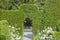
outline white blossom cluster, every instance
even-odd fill
[[[8,26],[12,29],[10,29],[11,40],[21,40],[21,37],[19,33],[15,33],[15,29],[16,31],[15,27]]]
[[[41,31],[41,33],[39,33],[39,39],[42,40],[53,40],[54,38],[54,32],[51,27],[49,27]]]

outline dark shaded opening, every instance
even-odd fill
[[[44,7],[44,3],[40,3],[42,7],[43,5]]]
[[[31,19],[27,17],[24,22],[24,28],[26,29],[27,28],[31,28],[32,26],[32,20]]]

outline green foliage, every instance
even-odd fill
[[[3,10],[7,10],[18,9],[18,7],[20,4],[20,0],[0,0],[0,9]],[[15,7],[15,8],[14,9],[14,7]]]
[[[9,25],[8,22],[5,20],[0,21],[0,33],[1,35],[0,36],[1,36],[1,40],[4,40],[5,39],[5,40],[10,40],[10,29],[9,29]],[[7,38],[5,39],[5,37]],[[4,39],[2,39],[3,37]],[[4,34],[4,35],[1,34]],[[6,35],[6,36],[3,36]]]
[[[0,7],[2,7],[2,9],[5,9],[7,7],[8,9],[10,9],[10,10],[4,10],[2,11],[0,10],[0,20],[7,20],[9,22],[10,25],[14,25],[17,24],[18,29],[20,27],[21,30],[20,31],[23,36],[23,25],[24,23],[23,23],[26,17],[29,17],[32,20],[33,26],[32,30],[34,35],[36,35],[37,34],[37,30],[42,30],[43,29],[43,25],[44,27],[48,27],[48,26],[53,28],[53,30],[55,30],[58,29],[60,31],[60,27],[59,26],[60,26],[60,1],[59,0],[47,0],[45,1],[45,9],[44,10],[45,12],[41,12],[41,10],[39,10],[39,7],[40,7],[40,9],[42,8],[40,7],[40,0],[31,0],[31,2],[30,1],[28,2],[28,1],[26,2],[27,4],[23,4],[24,2],[23,2],[24,0],[12,0],[10,1],[10,0],[5,0],[6,1],[2,0],[0,1],[1,4],[0,4]],[[11,10],[11,7],[12,7],[12,9],[20,9],[20,10]],[[34,4],[29,4],[29,2],[31,3],[33,2]],[[21,5],[20,4],[21,4]],[[22,4],[23,4],[23,5]]]
[[[59,40],[60,38],[60,32],[55,32],[55,40]]]
[[[34,35],[33,40],[39,40],[39,39],[38,35]]]
[[[3,10],[14,10],[19,9],[20,5],[23,4],[39,4],[40,1],[38,0],[0,0],[0,9]]]
[[[22,10],[24,14],[24,21],[26,17],[29,17],[32,21],[32,28],[33,34],[34,36],[37,35],[37,31],[40,27],[41,19],[40,21],[41,17],[41,14],[37,6],[35,5],[29,4],[31,5],[27,4],[23,4],[25,5],[21,5],[20,10]],[[34,38],[35,38],[36,37],[34,37]]]
[[[3,10],[7,9],[7,7],[9,4],[10,0],[0,0],[0,9],[5,9]]]
[[[0,40],[6,40],[6,35],[4,35],[0,34]]]
[[[45,12],[45,17],[44,21],[45,21],[44,25],[46,26],[50,26],[54,29],[52,30],[56,30],[56,27],[60,28],[59,27],[59,26],[57,22],[60,20],[60,13],[59,9],[60,11],[59,6],[60,8],[59,3],[60,5],[59,0],[46,0],[45,4],[45,8],[46,14]]]
[[[15,24],[17,24],[17,28],[21,28],[20,29],[19,31],[21,36],[23,36],[23,22],[24,18],[23,15],[24,15],[22,11],[20,10],[14,10],[16,11],[10,10],[11,11],[7,10],[5,10],[1,11],[0,9],[0,15],[1,13],[0,18],[0,20],[7,20],[9,23],[9,25],[15,26]],[[4,30],[8,30],[10,29],[6,29]],[[6,33],[7,33],[7,32],[6,31]]]

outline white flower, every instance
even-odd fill
[[[45,37],[41,36],[40,39],[45,39]]]
[[[45,32],[45,30],[42,31]]]
[[[50,33],[52,31],[48,30],[47,29],[47,33]]]
[[[45,30],[42,30],[42,32],[45,32],[43,34],[41,34],[42,36],[39,38],[45,40],[45,37],[46,39],[53,39],[54,32],[51,27],[46,28]],[[51,33],[52,35],[49,35]],[[48,35],[49,35],[49,36]]]
[[[14,27],[11,28],[14,29]]]
[[[17,36],[16,39],[16,40],[20,40],[21,38],[21,36]]]

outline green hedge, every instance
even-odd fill
[[[15,24],[17,24],[17,28],[20,28],[20,35],[23,36],[23,23],[24,15],[22,11],[20,10],[0,10],[0,20],[7,20],[9,23],[9,25],[15,26]]]
[[[28,16],[32,21],[32,28],[33,36],[36,36],[34,37],[33,38],[33,39],[37,36],[34,35],[37,35],[37,30],[41,27],[40,23],[41,25],[41,19],[40,21],[41,17],[41,12],[40,12],[38,7],[36,6],[38,5],[28,4],[24,4],[20,6],[20,9],[23,11],[24,15],[24,21]]]
[[[50,26],[54,29],[52,30],[56,30],[57,26],[59,29],[60,27],[59,23],[60,24],[58,21],[60,20],[60,10],[59,12],[60,8],[59,10],[60,6],[59,3],[60,5],[60,1],[58,0],[46,0],[45,5],[45,9],[46,13],[45,11],[45,17],[44,21],[45,21],[44,25],[46,26]],[[59,30],[60,32],[60,29]]]

